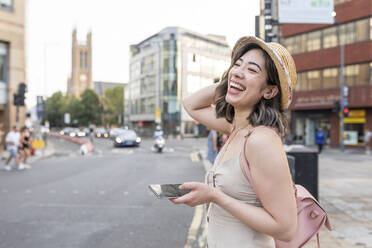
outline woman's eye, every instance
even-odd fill
[[[257,73],[257,71],[251,68],[248,68],[248,70],[252,72]]]
[[[236,63],[234,63],[234,66],[240,66],[240,64]]]

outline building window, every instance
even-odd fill
[[[0,9],[2,9],[12,11],[13,9],[13,0],[0,0]]]
[[[337,27],[331,27],[333,28],[328,28],[323,30],[323,47],[324,49],[337,46],[338,42],[337,37]]]
[[[80,58],[79,56],[80,60],[80,69],[83,69],[84,68],[83,59],[83,53],[81,50],[79,54],[80,54]]]
[[[355,42],[355,22],[349,22],[351,23],[344,24],[340,26],[340,40],[341,44],[350,44],[354,42]]]
[[[332,88],[336,88],[338,87],[339,77],[338,73],[339,69],[337,68],[331,68],[327,69],[324,69],[323,72],[323,88],[325,89]]]
[[[316,31],[307,34],[307,51],[312,51],[319,50],[321,47],[321,33],[320,31]]]
[[[302,72],[304,73],[298,73],[297,82],[295,88],[296,86],[295,90],[298,91],[306,91],[307,89],[308,84],[307,81],[308,81],[307,78],[307,72]]]
[[[321,84],[320,71],[318,70],[313,70],[315,71],[311,71],[307,72],[308,86],[308,90],[316,90],[321,89]]]
[[[369,19],[363,19],[365,20],[360,20],[355,23],[355,39],[357,42],[360,41],[364,41],[369,39]]]
[[[85,69],[88,69],[88,53],[86,52],[84,52],[84,57],[85,65]]]
[[[7,102],[7,87],[8,65],[8,45],[5,43],[0,42],[0,104],[6,104]]]
[[[369,84],[369,68],[368,64],[359,64],[358,67],[358,72],[357,77],[355,83],[355,85],[365,85]]]
[[[345,84],[347,84],[349,86],[353,86],[357,80],[358,78],[359,69],[359,65],[349,65],[345,67],[345,73],[344,71],[345,80]]]
[[[370,18],[369,21],[369,40],[372,40],[372,18]]]

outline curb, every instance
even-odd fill
[[[61,138],[74,143],[79,144],[81,145],[80,149],[80,153],[83,155],[88,153],[92,153],[94,149],[94,147],[90,140],[83,138],[73,137],[61,135],[57,133],[49,133],[49,137],[50,136],[58,138]]]

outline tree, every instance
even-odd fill
[[[101,122],[101,118],[102,110],[98,96],[93,89],[86,89],[81,96],[79,112],[78,116],[79,124],[80,125],[88,125],[91,123],[100,124]]]
[[[124,105],[124,87],[122,86],[117,86],[115,87],[106,89],[104,93],[104,100],[105,114],[107,114],[107,119],[110,124],[120,124],[119,121],[119,117],[123,118]]]
[[[74,120],[78,120],[78,123],[80,123],[80,120],[79,120],[82,110],[83,112],[79,99],[72,95],[68,95],[64,97],[64,100],[62,110],[63,113],[69,113],[70,115],[71,121],[71,125],[72,125]]]
[[[45,106],[46,116],[47,120],[49,120],[51,126],[60,127],[63,125],[63,116],[64,114],[62,110],[64,103],[64,97],[61,91],[59,91],[55,93],[45,101]]]
[[[102,104],[104,111],[105,122],[106,122],[111,125],[117,125],[123,122],[119,121],[119,117],[121,117],[121,121],[123,119],[124,103],[124,87],[122,86],[117,86],[113,88],[109,88],[105,90],[104,95],[102,99]]]

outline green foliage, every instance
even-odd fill
[[[81,111],[79,117],[79,124],[82,125],[86,126],[90,124],[91,123],[100,124],[101,122],[100,118],[102,112],[100,102],[97,94],[92,89],[88,89],[84,91],[85,92],[81,95],[80,108],[81,106]]]
[[[63,125],[63,118],[64,112],[63,114],[64,97],[61,91],[58,91],[46,100],[45,105],[45,109],[47,118],[49,121],[51,126],[55,126],[59,127]]]
[[[120,125],[119,120],[119,116],[121,116],[121,120],[123,119],[124,103],[124,87],[122,86],[117,86],[115,87],[106,89],[103,96],[101,100],[103,106],[105,123],[111,125]]]
[[[55,93],[50,97],[46,101],[46,114],[51,126],[56,127],[60,127],[65,126],[64,119],[64,113],[70,113],[71,118],[71,122],[70,126],[88,126],[89,124],[93,124],[100,125],[101,123],[102,108],[99,99],[98,95],[91,89],[86,89],[79,99],[74,96],[68,95],[63,95],[60,91]],[[78,123],[73,123],[75,119]]]

